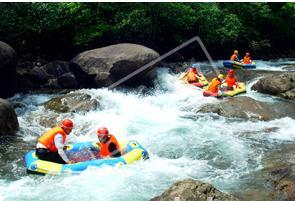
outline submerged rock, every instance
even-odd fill
[[[4,99],[0,99],[0,135],[14,134],[19,128],[19,125],[17,117],[15,112],[12,106],[8,101]]]
[[[95,82],[97,87],[107,86],[140,68],[142,66],[159,57],[158,53],[151,49],[141,45],[124,43],[122,44],[118,44],[96,49],[83,52],[77,55],[72,61],[77,64],[90,76],[94,77]],[[156,77],[156,73],[153,71],[141,73],[130,80],[129,81],[130,84],[135,84],[137,83],[142,84],[150,81]]]
[[[45,103],[44,105],[46,109],[54,110],[54,111],[62,113],[71,112],[86,112],[97,109],[100,106],[98,101],[96,99],[92,99],[90,95],[86,94],[78,93],[70,93],[65,95],[64,95],[53,98]]]
[[[231,97],[214,104],[208,104],[204,106],[197,110],[197,112],[209,113],[211,112],[216,113],[222,116],[229,117],[241,118],[246,119],[269,120],[278,118],[287,117],[295,118],[295,104],[285,102],[284,104],[278,103],[269,103],[261,102],[245,96],[240,96],[238,97]]]
[[[150,200],[153,201],[237,201],[240,200],[234,197],[234,196],[224,193],[220,191],[215,188],[210,184],[198,181],[191,179],[187,179],[185,180],[179,181],[175,183],[161,195]]]
[[[261,79],[255,84],[252,87],[252,89],[256,90],[262,93],[274,95],[282,97],[288,99],[295,99],[295,72],[288,72],[282,74],[278,76],[268,76]]]

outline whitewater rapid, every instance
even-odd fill
[[[191,178],[211,183],[216,187],[221,190],[233,193],[248,187],[243,178],[250,174],[263,168],[262,159],[269,150],[282,146],[295,140],[295,119],[287,118],[278,119],[266,122],[262,121],[249,121],[237,119],[230,119],[214,114],[204,114],[194,112],[202,105],[220,101],[214,98],[204,98],[200,90],[184,86],[177,80],[178,75],[174,74],[167,68],[162,68],[158,70],[159,77],[155,89],[146,95],[141,93],[102,89],[82,89],[77,92],[86,93],[99,101],[101,108],[82,114],[59,114],[57,120],[69,117],[75,121],[75,127],[67,142],[96,141],[96,130],[101,126],[106,126],[119,140],[128,139],[136,140],[150,152],[150,160],[120,167],[104,167],[100,168],[92,167],[77,175],[44,176],[26,175],[22,158],[24,153],[34,148],[37,137],[49,127],[43,126],[41,119],[51,118],[57,115],[51,111],[45,110],[42,104],[56,95],[41,94],[37,95],[17,95],[10,100],[13,102],[21,102],[24,106],[16,109],[21,128],[17,135],[17,140],[8,143],[0,159],[4,159],[4,165],[0,175],[0,200],[68,200],[135,201],[148,200],[160,194],[177,180]],[[251,92],[244,95],[254,98],[261,98],[261,94]]]

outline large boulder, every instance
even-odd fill
[[[222,192],[213,187],[211,184],[206,183],[190,179],[186,179],[186,180],[179,181],[175,183],[161,195],[150,200],[153,201],[237,201],[240,200],[231,195]]]
[[[211,112],[216,113],[222,116],[240,118],[247,119],[266,120],[270,120],[278,118],[287,117],[295,118],[295,104],[289,103],[268,103],[257,101],[249,97],[243,96],[237,97],[231,97],[217,103],[209,104],[203,106],[196,111],[198,112],[209,113]]]
[[[123,44],[119,44],[82,52],[72,59],[72,61],[80,66],[89,76],[93,76],[97,87],[107,86],[122,78],[127,75],[128,75],[151,61],[159,57],[158,53],[151,49],[141,45],[124,43]],[[144,84],[155,78],[155,71],[145,71],[129,81],[130,84]]]
[[[17,117],[15,112],[12,106],[8,101],[4,99],[0,99],[0,135],[14,134],[19,128],[19,125]]]
[[[49,109],[60,113],[75,112],[87,112],[99,108],[99,103],[96,99],[92,99],[90,95],[81,93],[71,93],[64,95],[53,98],[45,103],[44,105],[46,109]]]
[[[1,41],[0,42],[0,97],[6,98],[11,96],[15,93],[16,87],[16,72],[17,56],[15,50],[7,44]]]
[[[271,173],[273,181],[272,181],[274,189],[272,194],[273,200],[281,200],[288,201],[295,200],[295,165],[290,165],[292,166],[283,166],[272,171]]]
[[[288,99],[295,99],[295,72],[287,72],[281,74],[277,76],[268,76],[261,79],[255,84],[252,87],[252,89],[259,91],[259,92],[278,96]]]
[[[289,143],[281,146],[282,147],[273,148],[265,153],[264,157],[262,160],[262,166],[264,167],[262,170],[262,174],[265,174],[267,179],[271,182],[273,188],[271,195],[272,196],[271,200],[278,201],[288,201],[295,200],[295,166],[293,161],[295,152],[295,143]]]

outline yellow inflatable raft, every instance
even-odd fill
[[[209,83],[203,74],[199,74],[202,76],[196,76],[199,81],[199,82],[191,84],[191,85],[196,86],[201,88],[208,85]],[[180,78],[179,76],[179,80],[180,80],[184,83],[189,84],[186,81],[187,77],[187,73],[181,73]]]
[[[245,83],[241,82],[238,82],[238,87],[234,88],[234,90],[227,90],[227,83],[223,83],[221,86],[221,91],[223,92],[223,96],[233,96],[243,93],[247,92],[246,91],[246,87]]]

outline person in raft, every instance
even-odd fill
[[[68,158],[64,151],[65,146],[64,145],[67,137],[71,132],[73,128],[73,122],[69,119],[64,119],[60,124],[60,125],[55,127],[41,135],[38,140],[36,147],[36,154],[39,159],[58,163],[63,164],[69,164],[76,163],[73,161],[68,159]]]
[[[195,86],[200,86],[202,85],[199,81],[198,77],[202,77],[201,76],[198,72],[195,64],[193,64],[191,68],[190,66],[188,73],[187,71],[186,80],[186,82],[189,84],[191,84]]]
[[[226,77],[225,81],[227,84],[227,90],[235,90],[233,89],[239,87],[237,82],[236,79],[235,74],[234,76],[234,72],[231,68],[228,72],[227,76]]]
[[[243,59],[243,63],[246,64],[251,64],[252,62],[251,58],[250,57],[250,53],[246,53],[245,57]]]
[[[238,50],[234,50],[234,54],[230,57],[230,61],[233,61],[240,62],[239,55],[238,54]]]
[[[209,85],[208,90],[204,91],[203,94],[205,96],[211,96],[218,97],[222,95],[222,93],[220,89],[222,82],[224,78],[224,75],[223,74],[219,74],[217,77],[213,78],[210,84]]]
[[[115,135],[109,134],[109,133],[108,129],[105,127],[100,127],[97,132],[97,136],[100,142],[101,143],[97,143],[100,145],[100,152],[98,158],[119,157],[121,156],[121,154],[119,144],[114,136]]]

